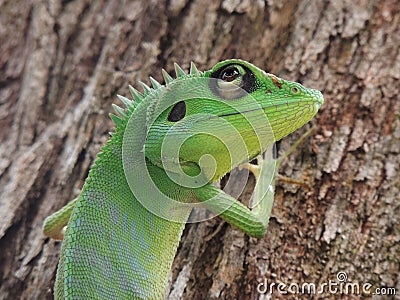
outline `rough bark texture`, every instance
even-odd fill
[[[0,1],[0,202],[0,299],[51,299],[61,243],[43,237],[41,230],[43,219],[78,194],[97,152],[114,126],[108,116],[116,94],[128,95],[127,85],[151,75],[161,81],[161,66],[171,72],[174,61],[187,68],[192,59],[203,71],[222,59],[236,57],[248,60],[280,76],[323,91],[326,103],[313,122],[318,125],[318,133],[310,138],[282,165],[281,174],[310,182],[311,190],[279,183],[268,232],[263,239],[250,238],[218,219],[187,226],[173,266],[170,299],[268,299],[268,294],[257,293],[257,285],[266,279],[268,283],[313,283],[317,285],[336,280],[337,272],[346,272],[349,283],[371,283],[374,287],[395,287],[399,296],[400,232],[399,226],[400,162],[400,6],[398,1],[258,1],[245,0],[193,1],[182,0],[158,1],[6,1]],[[281,148],[286,149],[299,137],[304,129],[283,140]],[[355,294],[326,294],[313,297],[361,297]],[[248,199],[254,182],[252,178],[242,198]],[[284,297],[275,288],[273,298]],[[290,294],[292,299],[311,295]]]

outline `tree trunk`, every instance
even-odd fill
[[[147,82],[149,74],[161,81],[161,67],[171,71],[175,61],[187,70],[191,60],[203,71],[225,58],[243,58],[279,76],[322,91],[326,102],[312,123],[318,125],[318,133],[312,136],[286,160],[279,173],[309,182],[310,190],[278,181],[274,205],[267,234],[263,239],[251,238],[217,218],[205,222],[187,225],[173,266],[169,299],[261,299],[285,297],[285,291],[293,298],[312,297],[295,293],[295,284],[311,283],[324,290],[324,294],[315,296],[359,298],[355,291],[340,289],[345,282],[359,284],[361,294],[364,283],[373,285],[364,291],[374,293],[376,288],[396,288],[399,295],[400,229],[399,225],[400,163],[400,5],[398,1],[294,1],[226,0],[205,2],[200,0],[142,1],[6,1],[0,1],[0,124],[2,129],[0,135],[0,299],[51,299],[61,243],[42,236],[41,228],[44,218],[61,207],[79,193],[96,154],[114,126],[108,116],[117,94],[128,95],[128,83],[135,85],[138,79]],[[282,141],[281,150],[288,149],[307,128],[303,128]],[[242,198],[245,202],[250,196],[254,182],[251,178]],[[336,295],[328,290],[329,281],[338,282]]]

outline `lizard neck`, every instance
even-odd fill
[[[85,298],[92,297],[102,299],[115,297],[127,299],[138,298],[162,298],[165,292],[168,274],[184,227],[183,223],[172,222],[159,217],[146,210],[134,196],[129,187],[123,170],[122,153],[122,145],[123,131],[120,127],[103,148],[90,172],[70,220],[62,247],[62,255],[57,275],[56,290],[58,295],[63,297],[72,292],[74,296]],[[153,176],[162,176],[163,170],[150,165],[149,172],[159,172]]]

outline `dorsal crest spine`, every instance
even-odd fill
[[[131,100],[121,95],[117,95],[120,101],[124,104],[125,108],[123,108],[115,104],[112,104],[115,114],[110,114],[110,118],[114,121],[115,125],[117,126],[121,124],[123,119],[128,118],[129,112],[134,110],[138,103],[139,103],[147,96],[151,94],[155,91],[164,86],[152,77],[150,75],[149,79],[151,83],[151,87],[141,81],[137,81],[143,87],[143,92],[141,92],[129,85],[129,90],[133,100]],[[172,82],[177,79],[194,76],[201,76],[204,72],[199,71],[193,62],[191,62],[189,74],[186,74],[182,68],[176,63],[174,63],[174,69],[176,74],[176,78],[173,78],[169,73],[162,69],[162,75],[166,86]]]

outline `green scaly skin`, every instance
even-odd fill
[[[125,109],[114,106],[118,115],[111,116],[117,126],[112,136],[99,154],[91,170],[80,195],[64,209],[47,218],[44,225],[44,234],[56,238],[64,236],[55,287],[55,299],[162,299],[165,293],[168,275],[184,226],[184,222],[177,222],[160,217],[147,210],[134,196],[124,171],[123,143],[124,139],[131,139],[136,148],[128,150],[134,153],[144,153],[148,173],[159,190],[168,197],[183,203],[200,202],[227,221],[251,236],[262,237],[266,230],[273,199],[273,186],[269,187],[272,193],[260,195],[261,191],[257,183],[255,199],[261,200],[252,211],[211,184],[238,165],[249,161],[259,155],[272,143],[282,138],[307,123],[317,112],[324,99],[319,91],[306,88],[298,83],[286,81],[263,71],[251,64],[241,60],[227,60],[217,64],[209,71],[199,72],[192,63],[190,74],[186,74],[176,65],[177,78],[173,79],[164,72],[165,86],[151,80],[154,88],[144,87],[144,94],[130,88],[134,101],[119,97],[126,105]],[[170,179],[168,166],[164,170],[164,163],[169,161],[180,165],[186,174],[193,176],[201,174],[208,183],[198,188],[184,187]],[[236,129],[247,150],[234,152],[235,159],[231,160],[230,151],[221,141],[207,134],[192,135],[196,123],[207,132],[215,132],[233,146],[237,137],[227,133],[225,125],[217,123],[217,119],[223,120]],[[183,144],[179,152],[179,158],[161,155],[161,147],[168,131],[178,140],[190,136]],[[156,115],[157,107],[170,98],[185,98],[183,106],[176,101]],[[215,170],[207,160],[202,166],[198,160],[206,154],[211,154],[217,164]],[[142,145],[139,139],[141,129],[129,125],[130,120],[148,130]],[[171,86],[182,83],[184,95],[171,95]],[[185,221],[188,217],[191,209],[184,209],[179,212],[179,219]],[[268,127],[273,134],[260,140],[259,132]],[[200,79],[208,84],[202,86],[187,79]],[[272,170],[266,165],[261,172],[260,178]],[[249,93],[244,95],[240,90],[232,89],[232,85],[241,87]],[[214,116],[209,118],[199,117],[199,114],[210,114]],[[68,223],[65,236],[62,229]],[[214,201],[205,202],[213,197]],[[252,123],[245,118],[252,118]],[[216,98],[221,101],[210,101]]]

